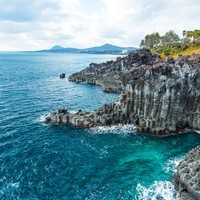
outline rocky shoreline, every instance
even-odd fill
[[[187,154],[183,160],[180,163],[177,168],[177,172],[175,176],[175,181],[178,191],[180,200],[200,200],[200,146],[198,146]]]
[[[90,72],[90,67],[87,72],[82,72],[83,74],[78,73],[73,75],[68,78],[69,81],[79,83],[85,83],[89,84],[96,85],[100,86],[104,92],[111,93],[120,93],[123,89],[122,85],[121,84],[121,80],[118,72],[112,72],[104,74],[98,74]],[[89,65],[92,66],[94,65]]]
[[[119,58],[115,61],[111,61],[100,64],[92,64],[84,70],[69,77],[69,81],[84,82],[101,85],[105,91],[112,92],[117,92],[122,91],[118,101],[105,105],[93,111],[79,111],[73,114],[64,109],[59,110],[50,114],[46,119],[47,122],[71,125],[81,127],[90,127],[106,125],[127,124],[132,124],[136,126],[139,131],[146,132],[161,136],[170,135],[171,133],[183,131],[185,129],[191,129],[200,130],[200,70],[200,59],[197,55],[194,60],[181,56],[175,61],[171,56],[166,60],[161,59],[158,54],[152,54],[147,50],[138,50],[123,58]],[[113,72],[116,76],[112,75]]]
[[[185,130],[200,130],[200,55],[193,56],[193,59],[180,55],[177,60],[170,57],[166,60],[161,59],[158,54],[152,54],[147,50],[139,50],[130,54],[126,57],[100,64],[92,64],[84,70],[69,77],[69,81],[80,82],[84,82],[99,85],[107,92],[122,92],[118,101],[105,105],[93,111],[84,111],[80,110],[75,113],[71,113],[64,109],[53,112],[46,118],[47,122],[52,123],[68,125],[87,128],[98,126],[105,126],[121,124],[132,124],[140,131],[155,135],[161,137],[183,132]],[[175,180],[179,194],[180,200],[200,200],[200,146],[190,152],[180,164],[177,168],[177,172],[175,176]]]
[[[119,57],[114,61],[108,61],[100,64],[92,63],[87,68],[68,77],[68,80],[73,82],[80,83],[84,83],[93,84],[101,86],[104,92],[113,92],[120,93],[125,88],[122,86],[122,82],[120,76],[121,72],[130,71],[134,66],[139,65],[142,60],[141,59],[134,51],[127,56],[125,57]],[[144,51],[140,51],[140,53],[144,56],[148,52]]]

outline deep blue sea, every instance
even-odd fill
[[[75,111],[79,108],[89,110],[94,109],[106,103],[112,102],[118,98],[118,94],[103,93],[100,87],[92,85],[71,83],[66,79],[59,79],[59,74],[64,73],[68,76],[86,67],[92,62],[98,63],[118,57],[114,55],[65,54],[45,53],[0,53],[0,199],[5,200],[119,200],[172,200],[177,198],[173,185],[173,174],[176,166],[184,154],[200,143],[200,135],[193,133],[165,138],[157,138],[137,133],[132,126],[118,126],[85,129],[56,125],[49,125],[44,122],[44,116],[50,112],[64,107],[71,111]]]

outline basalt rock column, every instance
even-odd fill
[[[176,60],[170,57],[164,61],[157,55],[144,50],[142,51],[137,51],[129,56],[124,58],[120,61],[122,70],[118,72],[123,90],[118,101],[103,106],[96,110],[88,112],[78,112],[74,114],[66,113],[65,114],[57,112],[47,118],[48,121],[53,122],[73,125],[83,127],[87,127],[103,125],[122,124],[132,124],[137,126],[138,130],[162,136],[181,131],[185,129],[191,129],[200,130],[200,59],[197,57],[193,60],[181,56]],[[116,64],[118,67],[119,61],[115,61],[112,65]],[[97,71],[95,64],[95,67],[90,70]],[[84,72],[83,78],[89,74]],[[67,118],[69,120],[62,120]]]

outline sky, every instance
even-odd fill
[[[12,51],[48,49],[55,45],[59,45],[65,47],[70,47],[85,48],[93,46],[99,46],[108,43],[119,46],[128,47],[126,46],[138,47],[145,35],[155,32],[158,32],[162,35],[169,30],[173,30],[181,36],[183,30],[191,30],[200,29],[200,0],[0,0],[0,51]]]

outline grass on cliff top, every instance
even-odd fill
[[[178,59],[178,55],[181,54],[184,56],[189,56],[187,55],[191,56],[191,59],[194,58],[194,54],[200,54],[200,46],[190,46],[183,50],[178,52],[173,52],[173,49],[168,49],[168,53],[169,52],[167,56],[166,54],[162,52],[158,52],[162,50],[159,48],[163,48],[162,47],[152,48],[151,51],[152,53],[156,53],[156,52],[160,54],[161,56],[161,58],[165,59],[169,56],[171,56],[176,59],[177,57]]]

